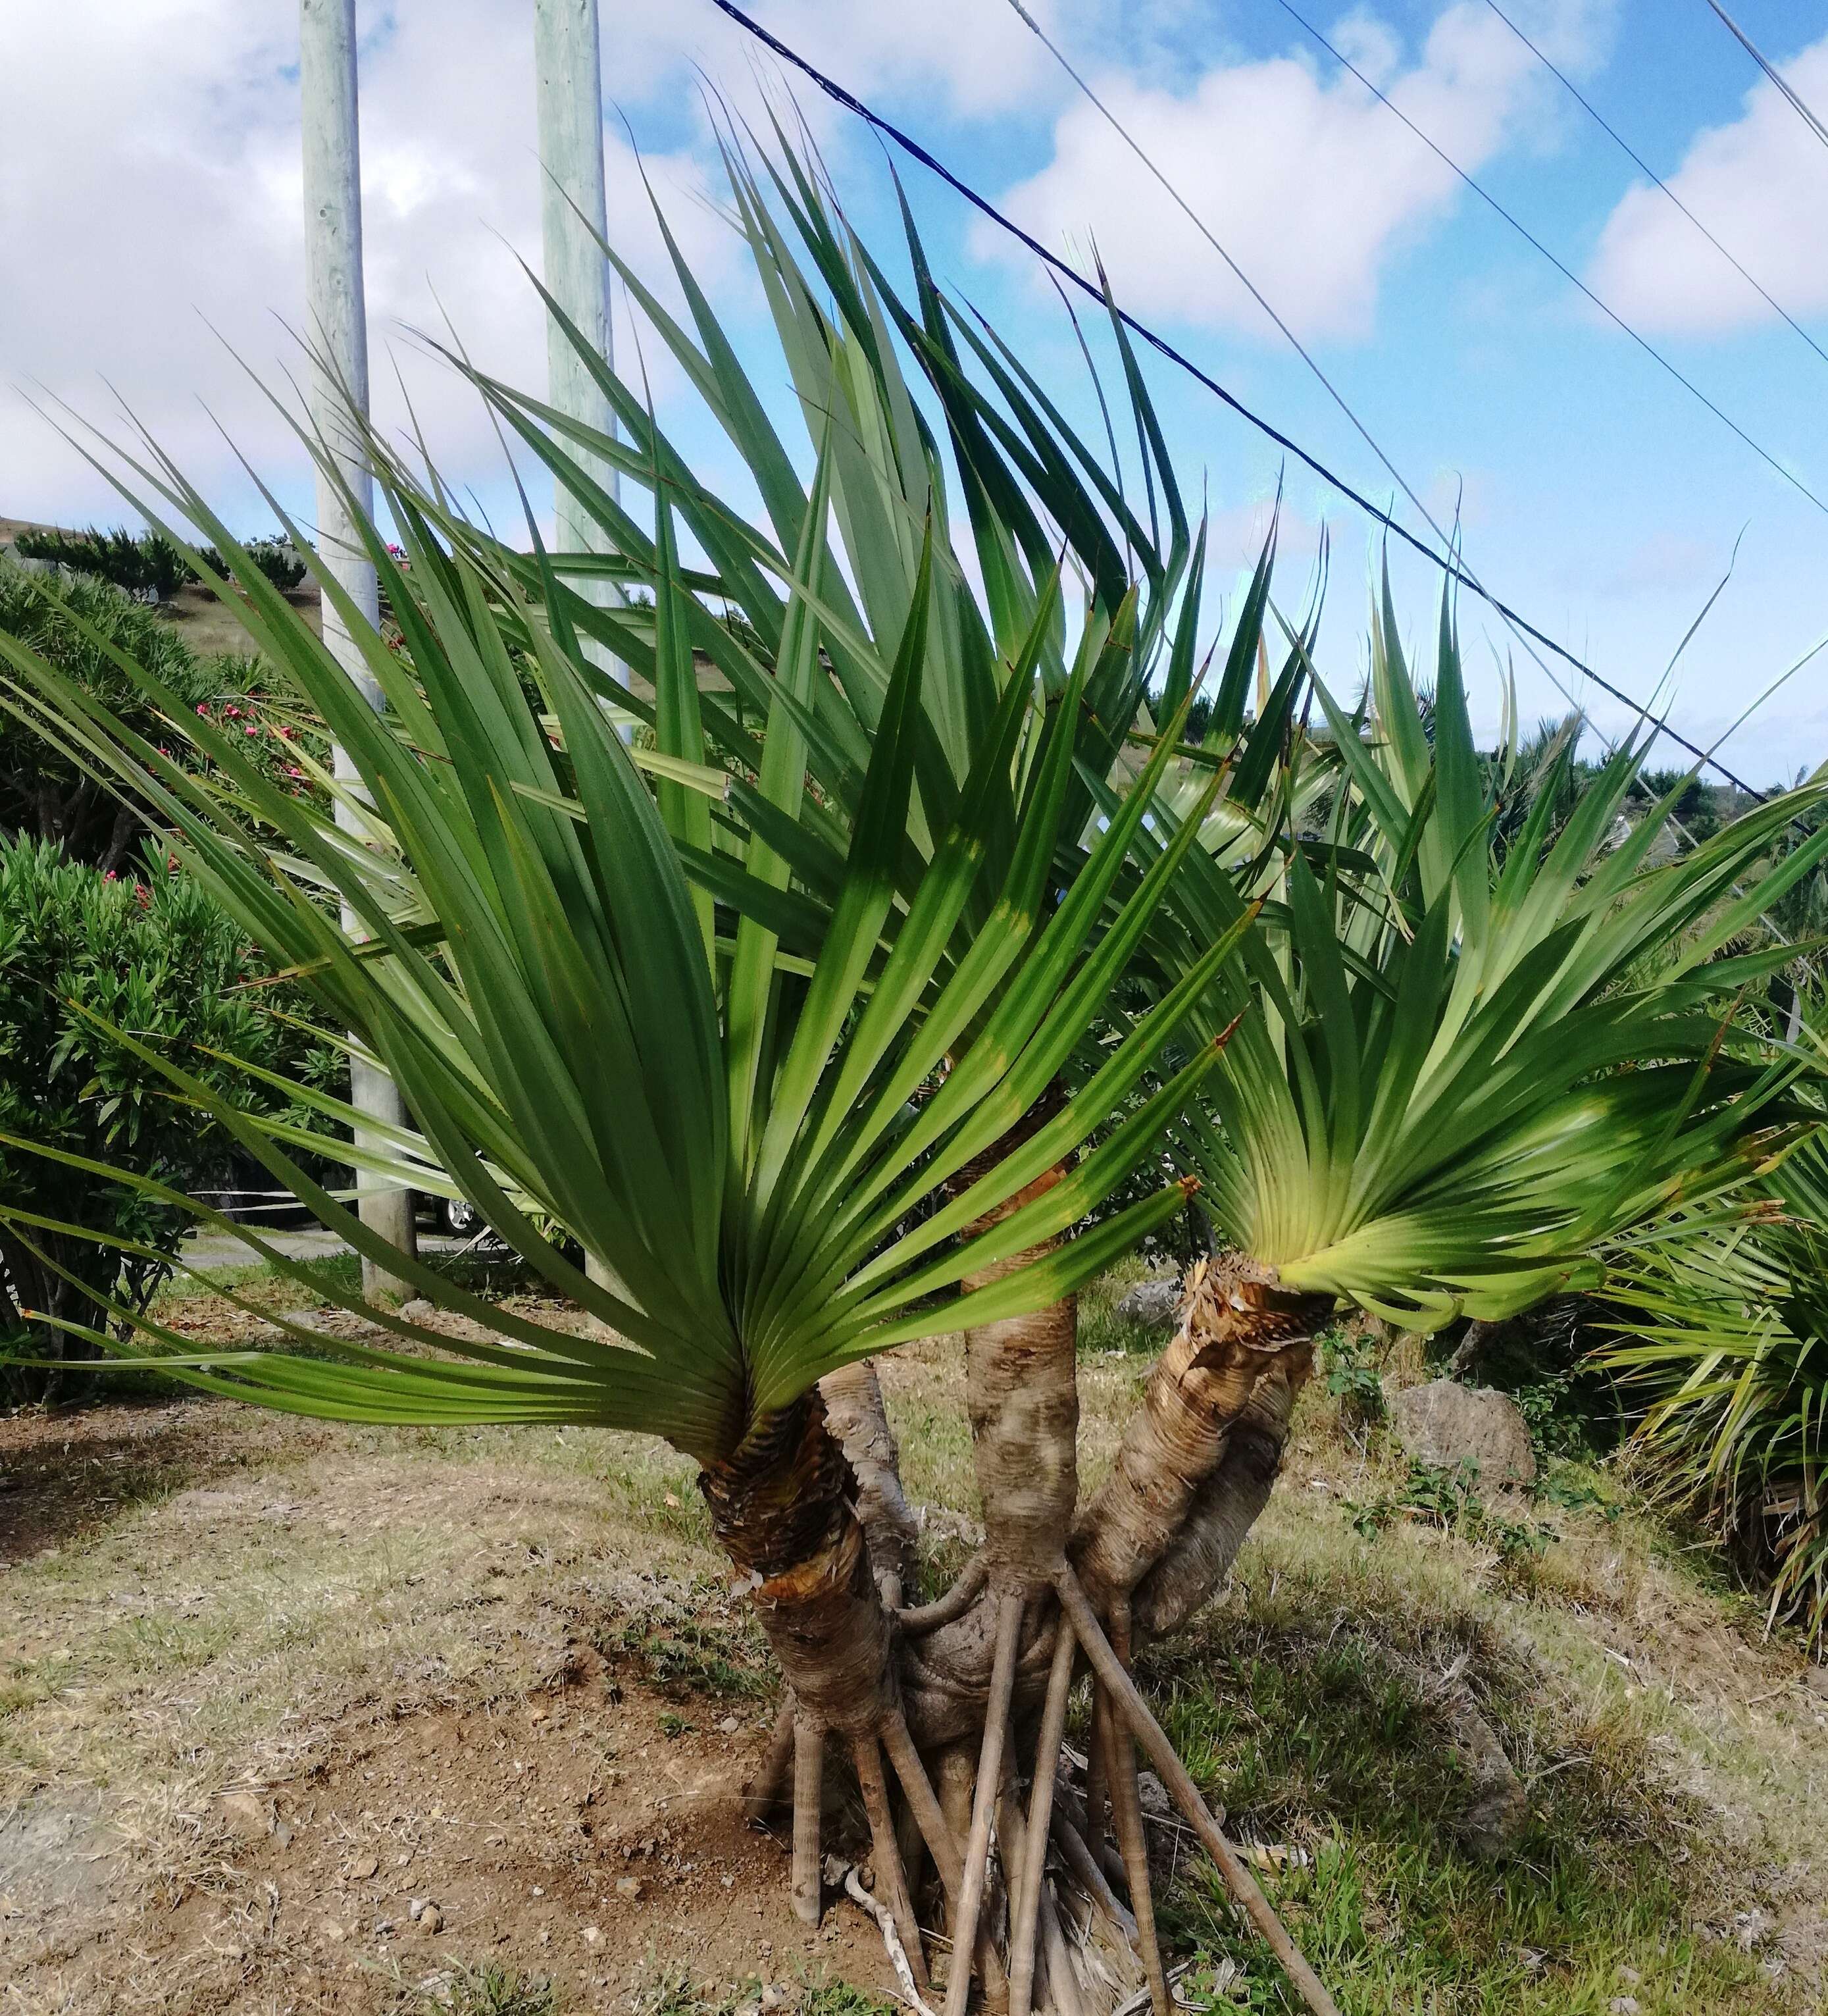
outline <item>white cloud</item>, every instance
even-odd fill
[[[289,330],[304,327],[296,5],[273,0],[9,0],[0,86],[0,236],[15,283],[0,290],[0,512],[47,517],[119,514],[97,479],[9,387],[41,386],[119,435],[110,386],[204,489],[254,520],[260,509],[217,430],[216,420],[255,466],[298,495],[303,455],[224,344],[272,383],[300,362]],[[376,416],[390,425],[404,418],[394,369],[403,371],[435,450],[462,479],[498,465],[498,453],[473,396],[401,336],[402,323],[441,333],[445,314],[477,362],[534,390],[545,382],[540,305],[515,261],[516,250],[538,265],[538,185],[528,11],[494,0],[396,0],[361,13],[365,259]],[[740,255],[734,237],[703,202],[707,171],[692,151],[646,160],[689,260],[713,292],[726,291]],[[628,147],[612,128],[607,138],[612,236],[650,278],[664,275],[657,233]],[[675,383],[650,344],[657,397]]]
[[[1304,337],[1361,338],[1372,329],[1380,279],[1394,252],[1452,207],[1459,185],[1451,171],[1355,78],[1301,54],[1210,68],[1181,91],[1145,87],[1121,74],[1093,78],[1101,97],[1290,323]],[[1006,197],[1006,207],[1046,243],[1085,257],[1094,239],[1127,307],[1258,337],[1273,334],[1266,318],[1097,110],[1078,100],[1056,121],[1053,161]],[[1470,172],[1512,142],[1546,103],[1535,60],[1488,8],[1459,0],[1437,17],[1417,56],[1405,67],[1394,31],[1362,9],[1341,24],[1342,44],[1414,122]],[[1561,61],[1581,63],[1610,13],[1610,0],[1544,0],[1530,24]],[[976,232],[975,248],[986,256],[1004,252],[988,225]]]
[[[1743,114],[1732,123],[1700,131],[1668,182],[1681,200],[1791,313],[1801,315],[1828,310],[1828,171],[1819,142],[1772,84],[1761,81],[1746,95]],[[1641,326],[1681,334],[1720,334],[1775,319],[1775,311],[1655,187],[1639,182],[1621,200],[1605,225],[1588,278],[1595,291],[1620,314]],[[1828,103],[1828,38],[1780,67],[1805,103]]]
[[[835,7],[829,0],[771,0],[749,9],[759,20],[837,80],[862,95],[875,90],[930,93],[937,85],[952,110],[973,119],[1027,104],[1057,76],[1052,59],[1011,9],[998,0],[851,0]],[[1032,0],[1029,9],[1052,34],[1055,9],[1044,0]]]

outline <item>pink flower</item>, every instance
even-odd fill
[[[118,879],[115,870],[110,869],[105,872],[104,880],[109,883],[113,883]]]
[[[244,735],[250,737],[257,737],[259,732],[257,726],[251,724],[244,728]]]
[[[196,714],[200,717],[207,717],[210,711],[207,704],[198,704],[196,708]]]

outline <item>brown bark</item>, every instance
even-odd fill
[[[898,1606],[912,1582],[916,1561],[917,1522],[902,1491],[898,1470],[898,1452],[874,1365],[865,1360],[829,1373],[819,1383],[829,1430],[837,1438],[855,1479],[857,1514],[863,1528],[873,1567],[887,1604]]]
[[[1035,1587],[1047,1582],[1059,1564],[1077,1501],[1077,1298],[1070,1297],[1027,1316],[969,1329],[965,1334],[968,1409],[985,1532],[985,1553],[992,1586]],[[1065,1099],[1064,1087],[1056,1080],[1017,1125],[952,1179],[955,1192],[966,1190],[1055,1116]],[[1048,1170],[997,1208],[973,1222],[963,1235],[967,1240],[986,1231],[1055,1186],[1067,1172],[1063,1165]],[[967,1291],[988,1285],[1046,1255],[1059,1242],[1050,1240],[965,1276],[963,1284]]]
[[[863,1532],[851,1501],[851,1483],[842,1449],[826,1428],[824,1405],[816,1391],[757,1424],[732,1455],[700,1474],[700,1482],[718,1536],[739,1568],[750,1572],[751,1600],[804,1719],[852,1737],[876,1730],[894,1703],[889,1619],[870,1570]]]
[[[1247,1535],[1268,1502],[1285,1449],[1294,1403],[1312,1366],[1312,1346],[1301,1344],[1283,1352],[1265,1373],[1232,1427],[1222,1460],[1197,1492],[1175,1539],[1135,1590],[1132,1608],[1135,1627],[1142,1637],[1159,1638],[1179,1628],[1222,1587]]]
[[[1077,1575],[1101,1614],[1135,1589],[1176,1543],[1202,1488],[1222,1466],[1231,1436],[1264,1378],[1290,1353],[1305,1354],[1331,1308],[1331,1298],[1291,1294],[1276,1286],[1272,1271],[1232,1255],[1220,1262],[1198,1262],[1192,1276],[1181,1327],[1153,1372],[1110,1476],[1078,1524],[1072,1550]]]

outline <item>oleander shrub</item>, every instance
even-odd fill
[[[214,721],[234,723],[261,747],[274,771],[300,790],[309,789],[311,765],[327,747],[265,666],[255,658],[196,653],[170,624],[105,581],[77,574],[50,577],[0,562],[0,634],[16,638],[111,709],[133,731],[190,769],[203,759],[121,668],[115,653],[154,671],[176,705]],[[75,760],[61,743],[10,714],[0,725],[0,835],[30,837],[59,845],[67,858],[106,870],[123,871],[146,830],[143,805],[105,786]]]
[[[68,860],[56,844],[17,837],[0,842],[0,1203],[9,1211],[70,1225],[126,1246],[102,1244],[18,1219],[0,1229],[0,1349],[42,1363],[14,1366],[6,1376],[13,1399],[38,1398],[59,1388],[58,1362],[92,1354],[94,1347],[37,1319],[43,1314],[99,1329],[122,1322],[119,1310],[142,1311],[171,1270],[191,1214],[148,1197],[109,1172],[132,1173],[187,1193],[225,1179],[234,1143],[204,1108],[175,1096],[171,1081],[117,1035],[172,1059],[239,1107],[304,1119],[303,1104],[239,1067],[248,1063],[302,1088],[334,1083],[341,1063],[331,1048],[284,1017],[286,989],[248,984],[263,977],[244,936],[207,893],[151,844],[121,874]]]

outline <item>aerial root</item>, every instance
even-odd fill
[[[1232,1843],[1228,1840],[1107,1638],[1070,1566],[1060,1568],[1055,1585],[1066,1617],[1112,1701],[1114,1709],[1143,1746],[1162,1781],[1219,1870],[1232,1895],[1267,1942],[1314,2016],[1340,2016],[1337,2004],[1291,1939]]]
[[[1136,1945],[1143,1964],[1153,2016],[1171,2016],[1171,2006],[1155,1921],[1151,1878],[1142,1818],[1133,1737],[1128,1725],[1121,1725],[1109,1690],[1097,1687],[1096,1707],[1101,1751],[1105,1759],[1112,1815],[1137,1930]],[[1130,1661],[1128,1602],[1121,1599],[1112,1615],[1113,1650],[1127,1672]]]
[[[746,1816],[754,1823],[765,1824],[785,1796],[795,1754],[797,1712],[790,1693],[777,1715],[767,1748],[755,1771],[742,1791],[741,1804]]]
[[[1010,1592],[1001,1598],[998,1614],[990,1689],[977,1769],[970,1831],[965,1849],[959,1899],[953,1918],[954,1964],[948,1982],[944,2016],[965,2016],[970,1989],[970,1969],[964,1957],[974,1951],[988,1874],[991,1826],[1001,1784],[1024,1606],[1021,1595]]]
[[[1059,1619],[1031,1783],[1031,1805],[1025,1823],[1018,1875],[1011,1884],[1010,2016],[1031,2016],[1037,1944],[1042,1905],[1045,1858],[1049,1838],[1053,1799],[1077,1651],[1075,1637],[1063,1615]]]
[[[852,1757],[871,1832],[873,1858],[877,1885],[893,1917],[917,1986],[923,1993],[929,1985],[919,1926],[913,1907],[895,1826],[883,1768],[882,1744],[875,1733],[858,1736],[852,1742]]]
[[[820,1830],[824,1752],[824,1730],[809,1716],[800,1715],[794,1725],[793,1800],[790,1897],[795,1914],[810,1926],[819,1923],[821,1901]]]
[[[938,1789],[899,1705],[849,1736],[849,1751],[873,1841],[875,1900],[892,1922],[919,1993],[929,1982],[909,1874],[918,1876],[925,1846],[945,1892],[953,1949],[943,2016],[966,2016],[974,1978],[1012,2016],[1085,2016],[1079,1964],[1096,2000],[1111,1978],[1101,1943],[1113,1935],[1141,1964],[1151,2016],[1174,2016],[1156,1915],[1137,1778],[1138,1743],[1238,1904],[1276,1957],[1312,2016],[1339,2016],[1337,2004],[1294,1942],[1175,1753],[1132,1677],[1129,1607],[1120,1598],[1101,1621],[1070,1567],[1055,1574],[1053,1640],[1035,1645],[1050,1658],[1024,1811],[1009,1751],[1013,1699],[1028,1595],[1017,1589],[998,1594],[989,1688],[974,1774],[967,1748],[941,1751]],[[792,1905],[805,1923],[818,1923],[821,1900],[821,1805],[826,1728],[817,1715],[790,1705],[777,1721],[765,1759],[742,1795],[752,1815],[772,1810],[791,1761],[793,1799]],[[1094,1721],[1082,1819],[1076,1791],[1060,1780],[1068,1707],[1081,1654],[1092,1667]],[[993,1836],[1008,1910],[1006,1978],[999,1953],[1002,1903],[991,1906]],[[1071,1892],[1048,1880],[1049,1847],[1055,1849],[1074,1887]],[[903,1795],[899,1839],[891,1773]],[[1076,1903],[1081,1892],[1092,1915],[1081,1921]],[[1106,1847],[1107,1810],[1117,1853]],[[1111,1880],[1120,1867],[1127,1906]],[[1086,1947],[1075,1957],[1068,1935]]]

